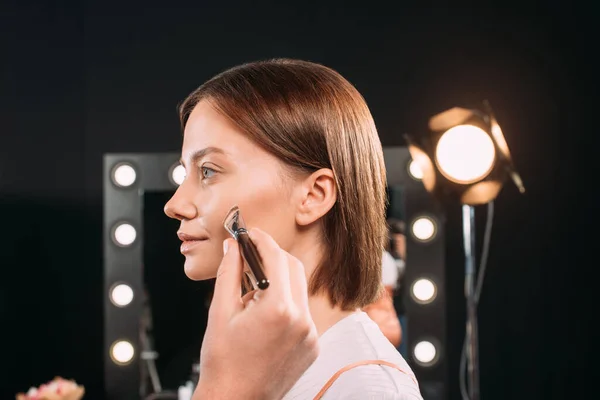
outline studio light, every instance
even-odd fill
[[[114,228],[113,235],[113,239],[116,244],[122,247],[126,247],[131,245],[135,241],[137,234],[136,229],[131,225],[127,223],[120,223]]]
[[[183,182],[185,178],[186,174],[185,169],[181,164],[177,163],[171,168],[170,173],[170,180],[177,186],[181,185]]]
[[[490,136],[484,130],[472,125],[460,125],[449,129],[441,136],[436,147],[435,159],[441,173],[448,179],[454,182],[462,184],[468,184],[476,182],[482,179],[489,174],[494,164],[496,156],[495,148]]]
[[[423,340],[416,343],[413,349],[413,354],[414,358],[420,365],[425,366],[431,366],[435,364],[439,358],[438,354],[439,354],[438,350],[432,341]]]
[[[493,202],[498,195],[505,181],[510,178],[521,193],[525,192],[524,185],[513,163],[509,149],[500,127],[487,101],[484,101],[482,110],[455,107],[436,115],[429,119],[427,134],[419,137],[405,136],[412,159],[418,164],[423,175],[422,180],[425,189],[439,200],[451,197],[462,203],[463,239],[465,254],[465,293],[467,313],[465,344],[463,348],[460,371],[461,393],[464,399],[480,400],[477,309],[480,289],[484,274],[493,212]],[[480,275],[475,275],[475,206],[488,204],[488,217]],[[463,374],[468,369],[468,389],[463,388],[464,381]]]
[[[432,240],[435,236],[437,230],[435,221],[431,218],[426,216],[420,216],[413,221],[411,225],[411,233],[418,241],[425,242]]]
[[[411,178],[418,181],[422,180],[423,176],[422,170],[420,168],[419,164],[413,160],[411,160],[408,165],[408,171]]]
[[[510,152],[500,127],[488,103],[484,102],[483,111],[456,107],[443,112],[430,118],[428,135],[417,137],[409,135],[405,136],[412,158],[419,166],[425,188],[439,198],[450,196],[457,197],[463,205],[483,205],[496,198],[506,178],[510,178],[521,193],[526,192],[522,181],[513,164]]]
[[[412,283],[410,294],[417,303],[422,304],[428,304],[434,301],[437,293],[437,288],[435,284],[432,280],[425,278],[421,278]]]
[[[110,350],[110,356],[115,364],[124,365],[128,364],[133,358],[135,352],[133,346],[129,341],[125,340],[120,340],[113,343]]]
[[[128,305],[132,302],[134,295],[133,289],[129,285],[122,283],[113,286],[110,292],[110,299],[113,304],[118,307],[124,307]]]
[[[128,187],[134,184],[136,180],[137,176],[136,171],[132,165],[128,163],[119,163],[113,168],[112,175],[112,179],[114,184],[120,187]]]

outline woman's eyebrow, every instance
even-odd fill
[[[215,154],[213,153],[225,155],[227,153],[220,148],[212,146],[200,149],[193,152],[190,157],[190,161],[192,164],[196,163],[206,156],[210,154]],[[182,158],[179,159],[180,163],[186,168],[185,160]]]

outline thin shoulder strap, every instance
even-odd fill
[[[394,364],[387,361],[381,360],[365,360],[357,362],[345,366],[339,370],[331,377],[314,398],[314,400],[320,400],[325,393],[333,384],[339,377],[343,373],[349,370],[359,366],[366,365],[382,365],[394,368],[407,375],[416,383],[415,378],[410,374],[403,370],[398,366]]]

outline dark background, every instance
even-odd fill
[[[0,269],[0,398],[6,398],[60,374],[86,385],[90,399],[102,399],[102,154],[106,152],[148,152],[179,151],[181,140],[175,106],[191,91],[218,71],[246,61],[281,56],[318,61],[336,69],[357,86],[370,105],[384,145],[403,145],[402,133],[419,129],[427,116],[453,105],[473,105],[487,98],[493,105],[527,189],[524,197],[508,184],[497,199],[489,267],[480,306],[481,376],[483,398],[578,398],[595,386],[590,371],[595,360],[591,326],[594,259],[586,260],[595,230],[592,202],[596,202],[584,172],[595,164],[584,156],[597,130],[585,117],[594,116],[597,95],[594,77],[597,46],[591,1],[588,9],[564,2],[499,2],[417,6],[403,2],[301,2],[282,5],[277,2],[196,2],[194,7],[143,2],[1,1],[0,6]],[[451,399],[458,399],[457,368],[464,323],[459,208],[448,207],[448,274]]]

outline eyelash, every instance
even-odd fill
[[[206,171],[209,171],[214,174],[218,171],[215,171],[214,169],[203,166],[204,167],[201,167],[202,176],[202,180],[211,178],[213,176],[208,176],[208,178],[205,174]]]

